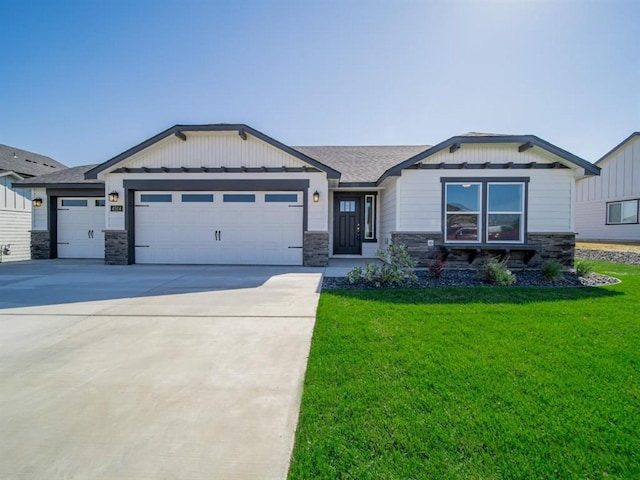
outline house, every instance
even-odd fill
[[[404,243],[421,265],[441,255],[454,264],[477,266],[490,256],[502,256],[515,265],[537,266],[550,257],[568,264],[573,261],[575,179],[598,174],[599,168],[533,135],[497,135],[472,133],[454,137],[434,146],[376,146],[290,147],[246,125],[217,124],[209,125],[176,125],[99,165],[79,167],[17,183],[29,187],[42,202],[33,215],[32,246],[35,258],[104,258],[107,264],[157,263],[200,264],[265,264],[325,266],[330,257],[372,257],[391,241]]]
[[[578,180],[576,187],[576,230],[579,240],[593,241],[640,242],[639,206],[640,194],[640,132],[634,132],[595,163],[601,170],[600,177],[588,177]]]
[[[30,192],[27,188],[13,187],[14,182],[66,168],[65,166],[49,157],[9,146],[0,144],[0,262],[26,260],[30,259],[30,248],[31,212],[32,208]]]

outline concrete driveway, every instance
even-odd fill
[[[298,413],[303,380],[315,316],[322,269],[275,267],[171,266],[104,266],[98,262],[53,260],[0,264],[0,479],[164,479],[286,479]]]

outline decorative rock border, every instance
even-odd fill
[[[622,263],[636,265],[640,265],[640,253],[625,251],[606,250],[586,249],[579,248],[581,249],[576,249],[576,258],[591,260],[598,260],[618,263]]]

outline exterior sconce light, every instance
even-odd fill
[[[314,203],[318,203],[320,198],[320,195],[318,191],[316,190],[313,194],[313,201]]]
[[[41,207],[43,203],[43,201],[41,197],[37,197],[32,200],[32,205],[35,207]]]
[[[119,201],[119,193],[116,191],[112,191],[109,195],[109,201],[114,203]]]

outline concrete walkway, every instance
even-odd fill
[[[57,260],[0,264],[0,479],[146,479],[285,479],[299,410],[300,396],[315,316],[322,269],[270,267],[160,266],[104,266],[98,262]]]

